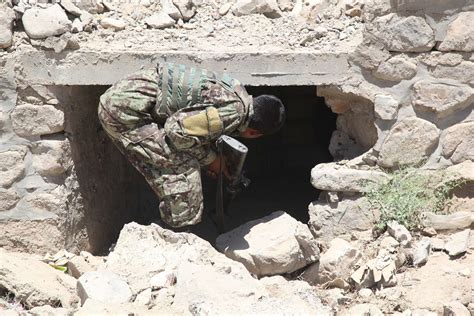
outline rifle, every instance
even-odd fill
[[[248,148],[240,142],[233,138],[225,135],[222,135],[217,141],[218,154],[225,163],[228,175],[224,192],[224,182],[223,167],[224,163],[220,163],[220,168],[218,176],[217,186],[216,201],[217,224],[219,233],[223,233],[225,230],[224,215],[227,211],[231,202],[242,189],[248,187],[250,184],[250,180],[244,176],[242,171],[248,150]]]

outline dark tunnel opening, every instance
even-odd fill
[[[229,230],[246,222],[266,216],[275,211],[285,211],[298,220],[305,223],[308,221],[308,204],[318,198],[319,192],[310,185],[310,171],[316,164],[333,160],[328,150],[331,135],[336,127],[336,115],[324,104],[324,99],[316,96],[316,86],[286,86],[284,87],[247,87],[250,95],[271,94],[278,96],[284,102],[287,112],[287,121],[281,131],[274,135],[252,140],[238,139],[250,148],[245,166],[247,176],[252,180],[251,186],[243,192],[232,202],[226,224]],[[133,221],[143,224],[148,224],[159,219],[158,200],[143,178],[117,149],[103,131],[97,117],[97,107],[100,95],[108,87],[98,86],[78,86],[74,87],[58,87],[61,104],[65,107],[68,137],[70,141],[78,187],[77,197],[71,197],[70,210],[70,218],[83,218],[69,223],[71,234],[75,233],[81,226],[85,226],[90,242],[89,250],[96,253],[106,252],[108,248],[117,238],[120,231],[124,224]],[[205,213],[201,224],[183,229],[195,233],[213,243],[218,234],[209,212],[215,208],[215,182],[203,176],[203,191],[205,203]]]

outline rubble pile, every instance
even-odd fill
[[[474,307],[471,300],[472,268],[474,241],[469,229],[447,235],[436,235],[432,237],[412,236],[403,226],[393,222],[387,233],[375,239],[370,234],[349,240],[334,238],[318,257],[319,250],[306,225],[298,222],[283,212],[277,212],[259,221],[250,222],[218,237],[218,244],[224,254],[218,252],[209,243],[190,233],[176,233],[154,224],[147,226],[132,223],[125,225],[115,246],[107,257],[97,257],[86,252],[76,255],[63,250],[54,255],[42,257],[0,250],[0,286],[16,304],[9,303],[7,297],[0,298],[0,309],[18,315],[25,310],[35,316],[43,313],[85,315],[100,313],[163,313],[177,315],[189,314],[193,315],[231,313],[326,315],[333,313],[344,315],[382,315],[387,313],[402,315],[435,315],[452,310],[455,315],[463,315]],[[298,255],[293,248],[293,239],[302,240]],[[436,286],[424,288],[426,282],[437,282]],[[425,274],[443,274],[430,280]],[[419,296],[434,296],[428,303]],[[263,238],[255,234],[262,232],[267,235]],[[279,241],[280,248],[273,241]]]

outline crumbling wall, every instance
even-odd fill
[[[312,182],[315,187],[327,191],[321,198],[310,205],[310,222],[316,235],[329,239],[335,234],[349,234],[355,229],[368,228],[378,215],[368,211],[360,194],[365,188],[359,184],[365,181],[386,181],[386,172],[409,166],[433,170],[441,169],[474,159],[474,92],[473,88],[474,64],[472,55],[474,40],[472,33],[474,13],[472,5],[462,1],[447,2],[399,1],[386,2],[382,1],[379,6],[366,6],[363,15],[366,20],[364,40],[350,57],[350,63],[353,74],[347,82],[341,85],[333,85],[317,90],[334,112],[339,113],[338,126],[332,137],[330,149],[336,159],[341,161],[317,166],[312,170]],[[467,202],[461,210],[472,211]]]

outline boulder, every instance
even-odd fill
[[[474,160],[474,122],[467,122],[454,125],[444,130],[441,136],[442,152],[443,156],[450,159],[454,164],[460,163],[467,160]]]
[[[312,202],[309,206],[309,215],[310,219],[308,224],[313,234],[319,241],[324,243],[328,242],[334,238],[340,236],[350,236],[353,232],[364,231],[372,229],[377,217],[372,211],[366,198],[348,197],[337,203],[329,204],[325,201],[319,202]]]
[[[91,271],[83,274],[77,281],[77,291],[83,305],[86,300],[90,299],[105,303],[116,303],[114,304],[126,303],[130,301],[132,297],[132,293],[130,288],[127,283],[116,274],[108,271]]]
[[[4,4],[0,4],[0,49],[4,49],[10,47],[12,44],[13,33],[12,29],[13,25],[12,24],[15,18],[15,14],[13,10]]]
[[[379,157],[378,164],[383,167],[391,168],[409,165],[415,165],[428,158],[437,146],[439,137],[439,130],[435,125],[425,120],[415,117],[408,117],[396,123],[392,128],[382,144]]]
[[[474,35],[472,31],[474,28],[474,12],[470,11],[466,12],[460,12],[456,18],[450,23],[446,32],[446,35],[441,43],[437,48],[441,51],[459,51],[470,52],[474,51]]]
[[[237,0],[233,7],[232,11],[236,16],[240,16],[252,14],[262,14],[269,18],[276,18],[281,17],[281,12],[276,1],[277,0]]]
[[[22,18],[22,20],[25,31],[30,38],[35,39],[41,39],[62,34],[70,30],[71,23],[66,14],[59,4],[55,4],[47,8],[33,7],[26,10]]]
[[[149,27],[158,29],[162,29],[173,26],[177,22],[173,19],[167,14],[163,12],[153,14],[145,19],[145,25],[146,23]]]
[[[173,19],[176,21],[183,18],[180,11],[176,7],[173,2],[172,0],[160,0],[161,8],[162,8],[162,12],[168,15]]]
[[[0,212],[5,211],[6,211],[12,208],[16,205],[20,198],[17,193],[14,189],[8,189],[0,188]]]
[[[470,238],[470,229],[467,229],[460,232],[454,234],[450,236],[449,240],[447,241],[445,245],[445,249],[451,257],[455,257],[462,254],[466,252],[469,246]]]
[[[404,58],[395,56],[387,60],[382,62],[377,68],[377,69],[373,71],[373,75],[378,78],[389,81],[396,81],[407,80],[412,78],[416,75],[417,69],[417,65],[409,61]]]
[[[399,105],[399,102],[389,95],[381,94],[376,94],[374,101],[374,113],[377,118],[384,120],[391,120],[396,119]]]
[[[24,159],[26,154],[26,150],[19,148],[13,148],[6,151],[0,152],[0,186],[5,188],[9,187],[16,181],[23,176],[25,168]]]
[[[61,0],[60,3],[60,4],[67,12],[71,14],[80,17],[83,11],[74,4],[73,1],[69,0]]]
[[[474,100],[474,89],[466,85],[453,80],[420,80],[415,83],[413,87],[412,104],[419,111],[436,113],[438,117],[445,117],[465,108],[473,104]]]
[[[399,52],[422,52],[429,51],[435,46],[435,39],[433,30],[426,22],[424,18],[417,16],[409,16],[405,17],[392,13],[378,18],[373,21],[376,36],[383,42],[387,50]]]
[[[16,134],[23,137],[27,137],[45,135],[60,132],[64,130],[64,113],[53,106],[49,105],[20,104],[16,106],[11,114],[12,125]]]
[[[317,164],[311,171],[311,184],[319,190],[349,192],[362,192],[366,191],[369,185],[385,183],[389,181],[389,176],[383,172],[372,170],[361,170],[353,169],[333,163]]]
[[[216,241],[216,247],[228,257],[234,260],[241,262],[250,272],[259,276],[280,274],[293,272],[319,259],[319,249],[316,242],[307,226],[299,222],[284,212],[275,212],[270,215],[258,220],[251,221],[227,233],[220,235]]]
[[[464,60],[458,64],[454,66],[441,64],[434,67],[428,68],[428,72],[435,78],[444,78],[458,81],[460,82],[469,84],[474,76],[474,62],[466,60]]]
[[[322,254],[321,254],[319,262],[313,264],[308,268],[305,271],[301,277],[308,282],[318,284],[323,284],[339,278],[343,280],[347,279],[351,274],[354,266],[361,257],[360,251],[348,242],[340,238],[335,238],[330,242],[330,246],[328,250]]]
[[[16,299],[30,307],[46,305],[69,307],[73,307],[77,305],[79,299],[75,294],[75,279],[68,275],[60,271],[53,268],[47,264],[27,255],[19,253],[8,252],[0,248],[0,287],[14,294]]]

